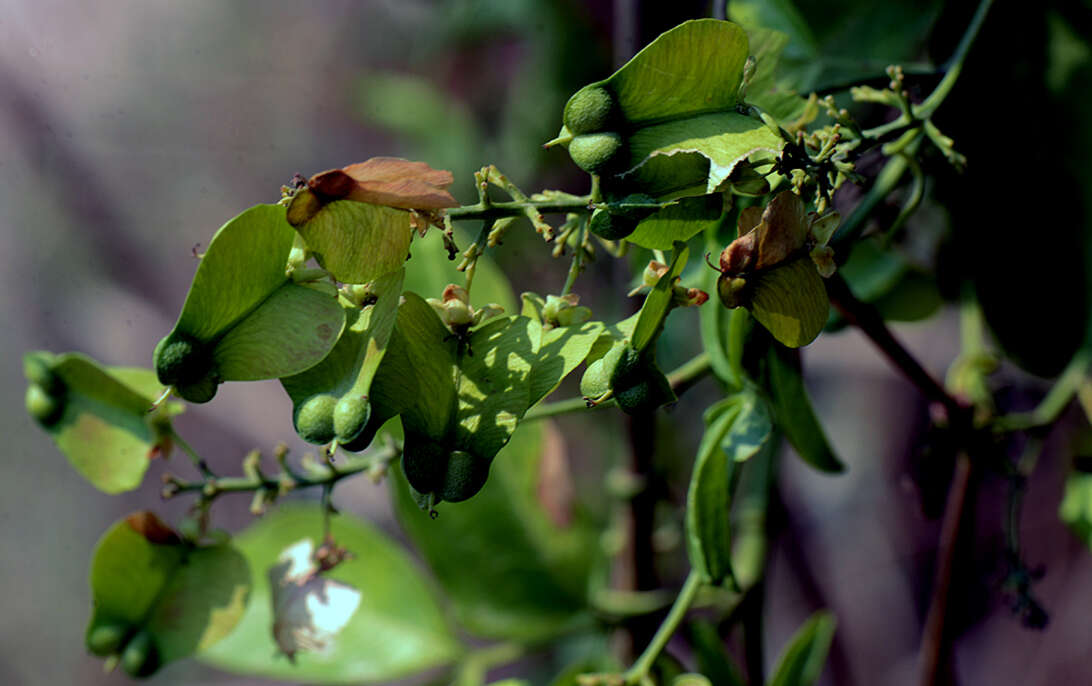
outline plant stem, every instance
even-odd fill
[[[475,204],[462,206],[446,210],[446,214],[454,220],[478,220],[489,221],[505,217],[526,217],[526,210],[533,209],[541,213],[589,213],[591,201],[589,197],[583,197],[576,200],[559,200],[537,201],[532,200],[500,202],[485,204],[480,202]]]
[[[931,602],[924,626],[921,647],[922,672],[920,686],[933,686],[938,683],[940,665],[946,653],[945,629],[948,600],[957,549],[957,541],[964,514],[972,471],[969,456],[961,452],[957,458],[955,472],[948,495],[942,525],[936,572]]]
[[[909,166],[905,156],[899,155],[889,159],[884,167],[877,176],[872,186],[847,218],[839,227],[830,242],[837,255],[848,257],[848,246],[859,238],[865,227],[870,216],[875,209],[899,184],[903,175]],[[913,151],[907,151],[910,155]]]
[[[562,296],[568,295],[571,292],[576,280],[579,275],[582,268],[583,254],[583,250],[582,246],[578,245],[574,253],[566,279],[560,294]]]
[[[945,75],[940,82],[923,102],[914,109],[915,116],[922,120],[930,117],[951,91],[961,72],[963,64],[994,0],[980,0],[977,10],[960,41],[952,57],[949,61]]]
[[[623,676],[624,682],[627,686],[634,686],[649,674],[653,664],[677,629],[689,609],[702,585],[700,575],[692,569],[674,603],[647,647],[630,668]]]
[[[195,482],[170,481],[172,494],[199,491],[214,497],[223,493],[253,492],[264,489],[275,490],[287,484],[292,490],[315,487],[329,488],[342,479],[371,469],[378,464],[394,460],[402,453],[399,447],[389,447],[371,454],[347,460],[335,470],[327,468],[320,471],[326,472],[320,476],[307,476],[294,472],[283,472],[269,476],[225,477],[208,476],[205,481]]]
[[[1054,423],[1076,394],[1081,386],[1088,378],[1089,367],[1092,360],[1092,348],[1083,348],[1075,355],[1061,375],[1037,407],[1029,412],[1015,413],[997,418],[993,425],[995,430],[1001,432],[1022,431],[1047,426]]]
[[[216,479],[216,475],[212,472],[207,463],[172,427],[170,431],[171,435],[171,440],[184,452],[188,455],[195,466],[199,471],[205,481]]]
[[[832,303],[849,323],[859,328],[910,381],[932,402],[942,405],[947,412],[949,421],[954,423],[968,418],[969,410],[949,394],[894,337],[874,307],[860,301],[853,295],[844,279],[837,273],[827,280],[826,285]]]

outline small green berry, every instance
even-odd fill
[[[88,651],[94,655],[104,657],[120,653],[132,631],[132,627],[125,623],[107,620],[101,620],[89,629],[86,638],[86,644]]]
[[[600,173],[621,166],[619,162],[624,155],[624,144],[620,135],[612,132],[603,132],[576,136],[569,144],[569,153],[574,163],[582,169],[590,173]]]
[[[25,396],[25,404],[28,414],[46,428],[50,427],[56,424],[63,414],[64,406],[64,398],[63,389],[59,395],[51,395],[43,388],[37,384],[31,383],[27,388]]]
[[[335,436],[334,412],[338,403],[338,398],[330,394],[318,394],[308,399],[298,406],[294,418],[295,429],[300,437],[307,442],[318,445],[329,443]]]
[[[563,116],[563,124],[575,135],[579,135],[601,131],[611,124],[615,116],[615,101],[612,95],[602,86],[586,86],[574,94],[565,105]]]
[[[371,412],[371,405],[366,395],[348,394],[337,402],[334,408],[332,416],[334,433],[340,442],[348,443],[359,436],[367,425]]]
[[[589,220],[589,230],[594,234],[608,240],[621,240],[634,232],[639,222],[629,217],[618,214],[613,214],[603,207],[594,211]]]

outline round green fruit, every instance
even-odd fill
[[[174,386],[178,395],[189,402],[198,404],[210,401],[216,394],[219,382],[214,376],[210,375],[190,383],[180,383]]]
[[[196,385],[210,374],[212,363],[207,346],[190,336],[177,332],[172,332],[157,344],[154,354],[154,363],[158,379],[163,385],[176,386]]]
[[[579,135],[573,138],[568,149],[571,159],[582,169],[590,173],[600,173],[620,166],[619,162],[624,155],[624,144],[620,135],[612,132]]]
[[[132,631],[132,627],[127,624],[114,621],[104,620],[98,622],[88,630],[86,637],[86,645],[89,652],[97,656],[104,657],[120,653]]]
[[[597,398],[611,389],[611,379],[618,364],[627,347],[626,342],[618,342],[601,358],[588,366],[581,380],[580,387],[581,394],[587,398]]]
[[[333,409],[333,428],[338,441],[342,443],[349,443],[361,435],[368,423],[371,413],[371,406],[367,396],[353,394],[349,394],[339,400]]]
[[[479,458],[471,453],[460,450],[455,450],[450,453],[443,485],[439,495],[444,501],[459,502],[468,499],[480,491],[487,480],[491,464],[491,460]]]
[[[613,122],[616,112],[616,106],[614,98],[607,89],[601,86],[586,86],[575,93],[566,104],[563,114],[563,124],[575,135],[586,134],[601,131]]]
[[[140,678],[149,676],[155,672],[160,665],[158,650],[150,633],[146,631],[140,631],[129,641],[121,654],[120,663],[123,669],[132,677]]]
[[[403,448],[402,463],[403,472],[411,486],[419,492],[424,494],[437,493],[443,488],[446,478],[450,450],[439,442],[423,435],[407,432]]]
[[[319,394],[309,398],[297,407],[293,418],[296,431],[303,440],[313,444],[320,445],[328,443],[334,439],[335,433],[334,413],[339,399],[331,394]]]
[[[608,240],[621,240],[634,232],[639,222],[629,217],[618,214],[613,214],[603,207],[594,211],[589,220],[589,230],[594,234]]]
[[[24,373],[29,382],[40,387],[50,395],[57,395],[63,391],[64,386],[63,382],[53,371],[50,364],[52,356],[47,353],[30,353],[24,357]]]
[[[44,427],[50,427],[56,424],[63,414],[64,406],[64,400],[63,391],[57,395],[50,394],[42,387],[32,382],[27,388],[25,396],[25,404],[27,412]]]

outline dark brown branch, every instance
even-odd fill
[[[894,337],[878,312],[874,307],[857,299],[850,290],[844,279],[837,272],[826,281],[827,291],[832,303],[849,323],[862,331],[881,351],[926,397],[929,401],[940,405],[945,409],[950,424],[954,426],[965,426],[970,417],[970,408],[961,403],[949,394]]]
[[[932,598],[924,626],[921,644],[921,686],[934,686],[939,683],[940,669],[949,656],[950,647],[946,629],[947,605],[957,550],[957,543],[965,511],[972,470],[969,455],[961,452],[957,458],[955,471],[948,495],[942,526]]]

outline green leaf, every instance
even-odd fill
[[[1065,481],[1064,494],[1059,507],[1059,517],[1079,539],[1092,549],[1092,474],[1074,470],[1068,474]]]
[[[679,193],[700,194],[713,193],[721,187],[738,164],[757,152],[763,151],[777,154],[784,142],[760,120],[734,112],[715,112],[667,122],[636,130],[629,138],[629,170],[622,177],[629,189],[658,197]]]
[[[631,347],[640,353],[655,341],[671,308],[674,285],[685,267],[689,252],[688,245],[677,241],[674,245],[673,258],[668,270],[657,282],[646,297],[632,335]]]
[[[734,488],[736,464],[748,459],[760,450],[772,432],[772,424],[764,402],[752,391],[745,391],[728,398],[711,407],[705,414],[706,430],[698,450],[686,501],[686,525],[688,549],[691,565],[711,583],[718,584],[726,577],[731,577],[730,504]]]
[[[131,516],[116,523],[100,540],[93,555],[90,578],[94,609],[88,629],[89,643],[98,627],[105,625],[124,627],[126,635],[115,652],[123,652],[125,641],[141,630],[149,633],[160,665],[182,658],[212,646],[229,633],[242,616],[247,603],[250,575],[246,561],[237,550],[227,545],[194,548],[174,537],[159,538],[138,533],[132,522],[138,516]],[[162,528],[158,533],[170,532],[159,524]]]
[[[458,407],[453,368],[457,343],[430,306],[417,295],[407,292],[399,308],[396,323],[396,339],[392,337],[390,350],[373,383],[376,388],[376,402],[391,405],[396,414],[403,414],[404,422],[432,438],[442,438],[448,430],[450,417]]]
[[[339,281],[356,284],[366,283],[398,269],[406,261],[413,232],[408,211],[349,200],[335,200],[324,205],[314,216],[297,228],[319,263]]]
[[[820,611],[811,616],[791,639],[769,682],[769,686],[809,686],[817,681],[823,670],[836,625],[833,615],[826,611]]]
[[[719,686],[745,686],[746,682],[735,662],[726,649],[724,640],[720,636],[715,625],[707,619],[697,619],[688,623],[690,643],[693,647],[699,671],[709,677],[710,681]]]
[[[176,403],[166,403],[153,413],[148,412],[154,401],[162,393],[163,385],[147,383],[151,372],[146,370],[104,368],[92,359],[77,353],[67,353],[55,356],[44,352],[33,352],[24,356],[28,377],[27,408],[77,471],[95,487],[107,493],[121,493],[139,486],[157,447],[164,444],[171,430],[169,417],[181,411]],[[118,378],[137,380],[136,389]]]
[[[457,358],[456,378],[458,397],[458,411],[454,446],[474,452],[479,458],[492,458],[509,440],[519,419],[529,406],[529,390],[527,381],[532,365],[536,361],[528,328],[531,320],[524,317],[513,317],[493,320],[474,331],[471,336],[470,344],[473,355],[466,354]]]
[[[565,327],[557,327],[544,331],[539,323],[532,320],[527,327],[535,353],[535,359],[527,380],[528,388],[528,406],[532,406],[547,396],[558,387],[563,379],[586,359],[596,342],[604,332],[605,327],[602,322],[586,322],[582,324]]]
[[[773,117],[776,121],[786,124],[790,124],[799,119],[805,110],[807,101],[794,91],[779,85],[777,78],[777,69],[779,58],[789,41],[789,36],[784,33],[756,28],[748,31],[752,47],[752,54],[756,59],[756,70],[746,94],[747,102],[756,106]]]
[[[671,249],[675,241],[687,242],[695,235],[718,225],[723,215],[723,198],[718,195],[708,195],[692,198],[686,198],[659,211],[640,222],[634,232],[624,239],[646,249],[663,250]]]
[[[320,362],[335,345],[345,324],[345,314],[335,298],[312,288],[285,282],[259,306],[228,331],[213,347],[212,356],[214,366],[222,381],[246,381],[277,378],[298,373]]]
[[[331,519],[331,533],[338,544],[355,555],[327,573],[329,577],[358,588],[363,594],[360,606],[326,653],[298,653],[295,665],[283,658],[276,658],[277,646],[273,639],[271,593],[268,574],[282,550],[306,537],[317,541],[323,528],[320,508],[283,505],[238,536],[234,542],[250,564],[252,579],[251,602],[234,632],[199,656],[201,660],[228,671],[270,678],[313,683],[386,682],[452,662],[461,650],[437,603],[434,591],[400,547],[362,520],[343,514]]]
[[[374,281],[367,289],[370,297],[374,299],[359,307],[347,301],[341,303],[346,313],[347,325],[336,345],[321,362],[299,374],[281,379],[282,384],[292,400],[297,433],[301,431],[298,421],[301,408],[306,402],[321,394],[329,395],[337,400],[329,404],[332,412],[318,419],[333,431],[333,435],[318,436],[307,430],[303,431],[305,440],[313,440],[320,444],[336,438],[344,444],[359,436],[370,416],[370,409],[352,421],[344,420],[337,409],[354,402],[367,403],[373,380],[385,355],[395,324],[403,281],[404,270],[400,269]]]
[[[775,344],[770,346],[766,356],[767,381],[777,425],[789,440],[800,457],[813,467],[821,471],[834,473],[844,471],[845,467],[836,457],[814,412],[801,375],[799,353]]]
[[[399,470],[391,471],[391,490],[398,519],[449,595],[457,618],[465,628],[478,636],[533,641],[554,637],[584,619],[587,579],[595,534],[580,519],[563,525],[556,524],[538,496],[543,470],[545,421],[520,426],[505,450],[493,464],[489,483],[473,498],[456,506],[443,507],[434,520],[420,510]]]
[[[245,211],[222,226],[213,237],[198,267],[175,329],[206,343],[218,338],[245,316],[254,310],[287,281],[285,268],[296,235],[285,218],[285,207],[278,205],[258,205]]]
[[[729,22],[706,19],[685,22],[662,34],[638,53],[603,83],[615,95],[617,109],[629,125],[643,124],[695,113],[730,109],[735,106],[744,65],[748,56],[747,36],[740,27]]]
[[[829,301],[825,286],[809,256],[804,256],[783,265],[757,273],[749,281],[752,295],[749,309],[754,317],[780,342],[786,346],[796,348],[807,344],[814,340],[827,322],[829,310]]]

